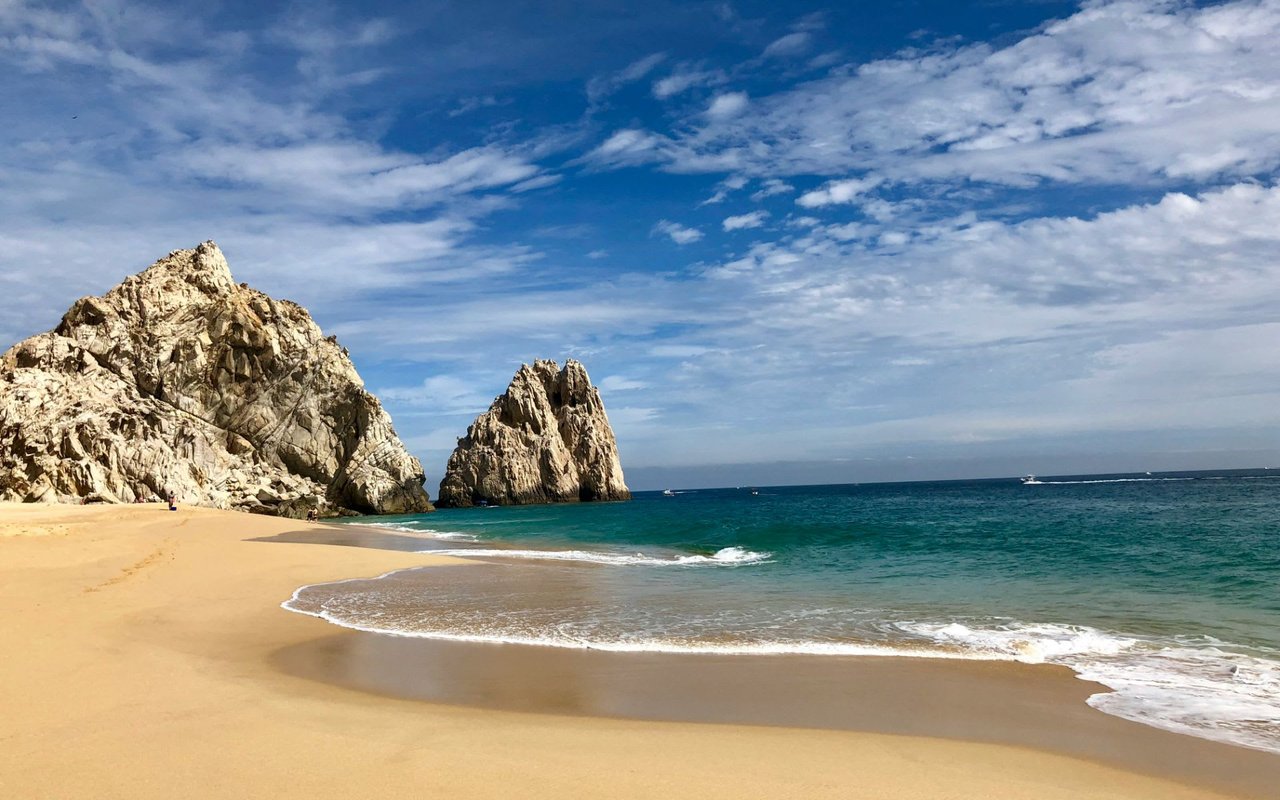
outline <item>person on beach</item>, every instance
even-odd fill
[[[176,511],[176,498],[175,494],[171,491],[167,492],[167,497],[168,507],[170,511]]]
[[[306,521],[312,522],[317,521],[317,513],[315,509],[308,509],[306,517]]]

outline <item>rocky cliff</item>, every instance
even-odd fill
[[[489,410],[475,420],[450,457],[437,502],[449,506],[470,506],[478,503],[515,504],[629,499],[613,433],[599,395],[582,364],[569,359],[562,370],[554,360],[538,360],[533,366],[521,365],[506,392],[495,399]]]
[[[18,343],[0,358],[0,499],[57,502],[97,501],[122,502],[156,498],[172,490],[182,502],[292,516],[314,509],[321,513],[397,513],[430,510],[422,467],[403,447],[379,401],[366,391],[344,348],[325,336],[303,308],[235,283],[225,258],[214,242],[175,252],[103,295],[77,300],[54,330]]]

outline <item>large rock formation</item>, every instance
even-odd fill
[[[195,249],[176,251],[100,297],[84,297],[72,306],[56,329],[18,343],[0,358],[0,499],[57,502],[95,501],[128,502],[174,493],[184,502],[298,517],[313,508],[322,513],[398,513],[430,510],[421,464],[404,449],[379,401],[365,390],[344,348],[325,336],[302,307],[235,284],[222,252],[208,241]]]
[[[537,360],[532,367],[522,364],[505,393],[496,398],[489,410],[477,418],[450,457],[437,502],[443,506],[469,506],[480,503],[515,504],[630,499],[617,452],[615,439],[597,389],[593,387],[583,365],[570,359],[562,369],[552,360]]]

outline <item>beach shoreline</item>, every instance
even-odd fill
[[[420,566],[471,563],[429,554],[316,544],[264,542],[260,539],[326,529],[293,520],[193,508],[168,513],[163,506],[0,506],[0,631],[10,651],[0,663],[0,788],[13,797],[347,797],[356,791],[406,796],[817,797],[1258,797],[1280,777],[1280,757],[1150,729],[1094,711],[1082,700],[1096,689],[1061,668],[992,663],[869,658],[840,660],[612,654],[500,645],[456,645],[349,631],[278,607],[300,586]],[[423,695],[391,687],[373,672],[390,667],[400,676],[442,675],[444,691]],[[819,701],[843,684],[844,710]],[[793,670],[791,681],[779,681],[781,664]],[[823,725],[819,711],[843,720]],[[954,703],[947,715],[926,712]]]

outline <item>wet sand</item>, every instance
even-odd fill
[[[682,659],[497,646],[452,646],[341,631],[323,622],[278,607],[298,586],[447,561],[439,556],[314,544],[280,544],[254,540],[301,531],[322,533],[327,527],[199,508],[170,513],[159,507],[0,506],[0,795],[25,798],[309,798],[391,797],[1004,798],[1197,798],[1259,795],[1252,786],[1274,787],[1280,758],[1174,736],[1102,716],[1079,702],[1089,687],[1059,670],[868,659],[809,664],[782,659]],[[1128,748],[1120,760],[1054,743],[1053,737],[1073,727],[1082,738],[1113,736],[1094,749]],[[1140,766],[1133,751],[1171,748],[1164,760]],[[1241,778],[1232,783],[1203,758],[1222,758]]]
[[[353,631],[344,631],[274,653],[273,662],[288,674],[370,692],[431,702],[529,713],[854,731],[952,739],[1034,748],[1250,797],[1274,798],[1280,782],[1280,756],[1156,729],[1096,711],[1084,701],[1107,687],[1077,678],[1067,667],[997,662],[875,656],[722,655],[612,652],[537,646],[446,641]],[[454,573],[448,568],[432,568],[435,582],[448,582]],[[477,570],[499,568],[484,562]]]

